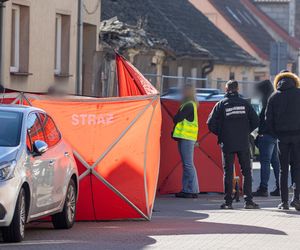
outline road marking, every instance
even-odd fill
[[[0,247],[10,246],[20,246],[37,245],[44,245],[61,244],[72,244],[85,243],[82,241],[64,240],[38,240],[34,241],[24,241],[20,243],[0,243]]]

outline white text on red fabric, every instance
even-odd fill
[[[113,123],[113,114],[73,114],[72,117],[72,124],[73,126],[86,125],[107,125]]]

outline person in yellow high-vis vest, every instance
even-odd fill
[[[194,149],[198,136],[198,117],[197,113],[198,103],[195,96],[195,91],[193,85],[184,85],[182,92],[182,104],[179,109],[173,120],[174,122],[174,128],[172,136],[177,142],[183,165],[182,187],[182,191],[176,194],[176,197],[181,198],[197,198],[199,193],[199,189],[197,173],[194,163]]]

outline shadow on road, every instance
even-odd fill
[[[16,248],[22,247],[22,249],[32,249],[33,245],[35,249],[94,249],[99,246],[102,249],[142,249],[147,246],[155,244],[157,236],[193,235],[230,234],[258,234],[281,235],[286,235],[284,231],[276,230],[271,228],[243,225],[243,221],[239,224],[221,223],[202,221],[209,218],[209,214],[201,212],[201,210],[207,211],[205,201],[179,201],[175,199],[167,198],[163,198],[158,201],[152,222],[140,221],[89,222],[84,222],[76,223],[75,227],[71,230],[53,230],[51,223],[32,223],[27,227],[25,244],[12,246]],[[54,246],[52,239],[62,243]],[[10,249],[11,247],[7,245],[0,245],[1,246]],[[218,213],[216,208],[211,210]]]

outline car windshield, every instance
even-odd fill
[[[4,111],[0,111],[0,147],[13,147],[18,146],[20,142],[20,138],[22,122],[22,113],[16,112]]]

